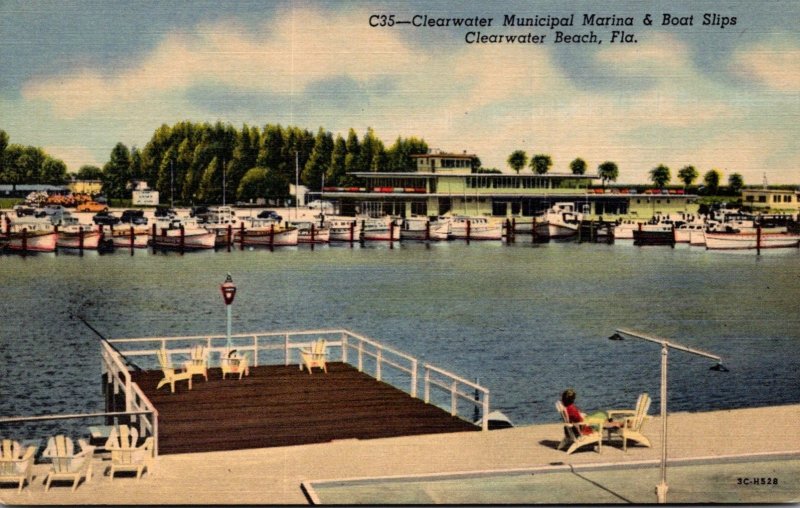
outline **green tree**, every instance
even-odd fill
[[[202,174],[199,186],[196,193],[199,202],[210,203],[220,203],[222,200],[222,165],[220,160],[215,156],[205,169]]]
[[[705,173],[704,178],[704,183],[707,189],[707,194],[715,194],[718,190],[721,179],[721,174],[717,169],[712,169]]]
[[[347,154],[345,158],[345,173],[350,173],[362,170],[359,165],[361,159],[360,155],[361,151],[361,148],[359,140],[355,130],[351,128],[348,133],[346,144]]]
[[[285,176],[263,167],[256,167],[247,171],[241,181],[237,190],[237,198],[242,201],[246,201],[255,200],[259,198],[276,199],[286,198],[288,195],[288,187],[289,183]]]
[[[695,167],[691,165],[687,165],[679,170],[678,174],[678,178],[683,182],[685,187],[689,186],[698,178],[699,174]]]
[[[141,149],[140,150],[135,146],[131,148],[131,171],[131,178],[135,180],[140,180],[145,178],[143,166],[142,155]]]
[[[598,176],[602,179],[603,183],[603,187],[605,187],[606,183],[610,181],[616,181],[619,175],[619,172],[617,164],[611,161],[605,161],[598,166]]]
[[[584,160],[580,158],[576,158],[570,163],[570,167],[572,174],[579,175],[584,175],[587,168],[587,164]]]
[[[731,193],[735,195],[740,195],[741,191],[744,186],[744,181],[742,175],[738,173],[731,173],[728,178],[728,187]]]
[[[0,129],[0,180],[4,179],[5,163],[5,153],[9,143],[9,136],[4,130]]]
[[[76,174],[75,179],[82,181],[101,180],[102,176],[102,171],[99,167],[92,165],[82,165]]]
[[[381,167],[385,167],[385,149],[382,141],[376,137],[372,128],[369,126],[361,142],[359,158],[357,162],[360,171],[370,171],[374,172],[379,171]]]
[[[126,196],[127,187],[130,181],[131,173],[131,162],[130,151],[124,144],[120,142],[111,150],[110,159],[104,166],[103,171],[103,192],[110,198],[122,198]]]
[[[54,185],[62,185],[67,182],[67,168],[64,162],[58,159],[55,159],[47,156],[41,168],[41,181],[44,183]]]
[[[528,156],[524,150],[516,150],[510,154],[507,160],[508,165],[518,174],[526,165],[528,160]]]
[[[552,161],[550,156],[545,154],[537,154],[532,157],[530,162],[530,166],[534,173],[539,174],[546,174],[549,170],[552,165]]]
[[[671,174],[670,170],[666,165],[661,164],[656,167],[652,169],[649,174],[650,176],[650,180],[659,188],[663,188],[671,179]]]
[[[322,176],[328,172],[331,165],[334,143],[332,134],[320,127],[316,136],[314,146],[302,173],[301,178],[302,183],[307,186],[312,190],[320,190],[322,180]]]
[[[387,157],[386,170],[390,172],[411,172],[416,171],[416,161],[410,155],[423,154],[427,153],[428,149],[427,143],[423,140],[415,137],[405,138],[398,136],[394,143],[387,151]]]
[[[346,172],[345,164],[347,153],[346,143],[344,139],[341,135],[337,135],[331,156],[331,163],[328,171],[326,175],[326,184],[328,185],[335,186],[341,184],[344,180]]]

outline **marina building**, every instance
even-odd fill
[[[358,213],[431,216],[447,214],[478,215],[501,217],[531,217],[548,209],[556,203],[572,202],[578,212],[591,216],[626,216],[646,219],[658,214],[697,213],[696,195],[687,195],[681,190],[644,189],[600,186],[598,176],[555,172],[537,175],[529,170],[517,174],[511,173],[480,172],[478,157],[474,154],[437,151],[411,156],[415,163],[415,170],[407,172],[356,172],[350,173],[361,181],[361,185],[344,187],[323,187],[320,198],[337,202],[341,214],[354,215]]]
[[[796,212],[800,211],[800,193],[796,190],[789,190],[769,189],[764,188],[760,189],[742,189],[742,204],[755,210],[762,211],[768,210],[772,212]]]

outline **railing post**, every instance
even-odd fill
[[[377,351],[376,358],[376,377],[377,381],[381,381],[382,379],[382,349],[379,348]]]
[[[488,425],[489,403],[489,393],[484,391],[483,396],[483,403],[482,412],[483,412],[482,419],[482,431],[488,431]]]
[[[425,368],[424,385],[424,403],[430,403],[430,370],[426,364]]]
[[[158,457],[159,438],[158,427],[158,414],[156,410],[152,410],[153,418],[153,429],[154,443],[154,447],[153,451],[154,457]]]
[[[363,371],[363,341],[359,341],[358,356],[358,371],[361,372]]]
[[[254,367],[258,367],[258,336],[254,335],[253,337],[254,351]]]
[[[457,383],[454,379],[451,384],[451,416],[455,416],[457,413]]]
[[[287,332],[284,337],[284,344],[285,362],[285,366],[289,366],[290,360],[289,354],[290,356],[289,347],[289,335]]]
[[[346,364],[348,359],[348,353],[347,349],[348,349],[347,335],[343,332],[341,336],[342,348],[342,362]]]
[[[417,359],[413,359],[412,361],[411,384],[411,388],[410,393],[413,398],[417,397],[418,372],[417,374],[418,364]]]

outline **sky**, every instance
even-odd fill
[[[143,148],[158,126],[181,121],[294,125],[316,132],[319,127],[345,136],[352,126],[361,137],[370,126],[388,147],[399,136],[424,138],[431,148],[478,154],[484,166],[511,172],[505,160],[514,149],[553,157],[552,172],[565,172],[574,158],[583,157],[592,173],[604,160],[618,163],[621,183],[641,183],[659,163],[669,166],[676,184],[678,169],[691,164],[701,173],[718,168],[724,177],[739,172],[747,184],[800,184],[800,32],[800,1],[635,1],[415,2],[125,1],[34,1],[0,0],[0,125],[13,143],[40,146],[74,170],[85,164],[103,166],[116,142]],[[491,27],[370,26],[381,14],[399,21],[454,18],[492,18]],[[502,26],[505,15],[521,18],[574,17],[573,26]],[[473,31],[492,38],[531,34],[545,37],[542,43],[468,43]],[[632,26],[584,26],[584,14],[632,20]],[[595,35],[600,42],[554,43],[558,30],[567,35]],[[611,42],[614,29],[637,42]],[[642,22],[648,13],[653,25]]]

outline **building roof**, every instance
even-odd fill
[[[468,154],[465,152],[459,154],[455,153],[439,152],[431,152],[424,154],[413,154],[409,156],[412,158],[423,158],[440,157],[455,158],[472,159],[477,158],[477,154]]]
[[[578,175],[570,173],[557,173],[535,174],[531,173],[525,174],[497,173],[457,173],[443,171],[439,172],[350,172],[349,174],[359,177],[463,177],[470,176],[489,177],[493,178],[498,177],[536,177],[553,178],[551,177],[565,178],[598,179],[600,176],[592,175]]]

